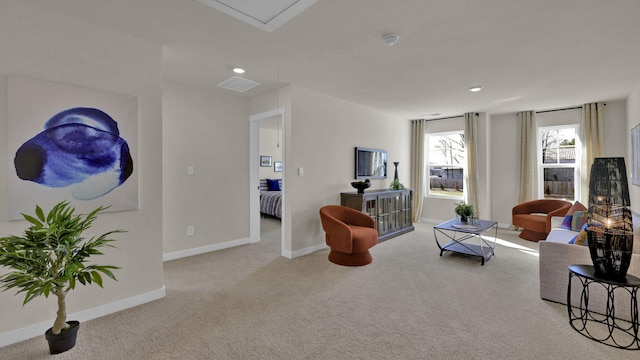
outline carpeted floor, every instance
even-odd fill
[[[500,229],[496,256],[481,267],[479,259],[450,254],[440,257],[430,224],[416,224],[416,231],[381,243],[372,249],[373,263],[363,267],[352,268],[335,265],[327,261],[327,250],[291,260],[281,257],[277,220],[262,219],[267,231],[259,243],[165,263],[166,298],[82,324],[77,346],[67,353],[56,355],[54,359],[638,359],[638,352],[615,349],[589,340],[569,327],[565,306],[539,299],[537,244],[519,239],[516,232]],[[38,337],[0,349],[1,359],[42,359],[50,357],[44,337]]]

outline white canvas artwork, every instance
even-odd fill
[[[8,156],[9,220],[22,219],[21,213],[32,213],[37,203],[46,211],[61,200],[68,200],[80,212],[88,212],[101,205],[110,207],[107,211],[120,211],[138,209],[137,134],[138,99],[134,96],[89,89],[25,78],[9,77],[8,82]]]
[[[640,185],[640,172],[639,174],[640,168],[640,124],[635,126],[632,130],[631,134],[632,140],[632,157],[633,155],[632,164],[632,184],[636,185]]]

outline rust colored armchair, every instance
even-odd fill
[[[519,236],[524,239],[532,241],[536,241],[545,240],[551,229],[551,217],[556,216],[565,216],[572,205],[569,201],[550,199],[542,199],[527,202],[517,205],[512,210],[512,225],[523,228]]]
[[[329,205],[320,208],[320,216],[323,228],[326,234],[326,243],[331,249],[328,258],[332,263],[348,266],[358,266],[367,265],[373,261],[369,249],[378,243],[378,235],[373,218],[366,214],[351,208],[337,205]]]

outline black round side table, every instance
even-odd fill
[[[640,278],[628,274],[625,279],[615,280],[603,278],[596,276],[594,267],[590,265],[574,265],[568,265],[569,273],[569,280],[567,292],[567,308],[571,327],[581,334],[588,338],[613,347],[632,350],[640,350],[639,325],[637,295],[640,284]],[[606,309],[604,314],[589,309],[589,287],[599,286],[603,287],[607,294]],[[618,310],[629,311],[629,321],[616,317],[615,299],[616,293],[622,293],[617,296],[624,296],[629,298],[629,306]],[[572,280],[575,276],[582,286],[579,306],[575,308],[571,306]]]

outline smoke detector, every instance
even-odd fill
[[[382,38],[386,46],[393,46],[398,42],[399,38],[399,36],[395,34],[386,34]]]

